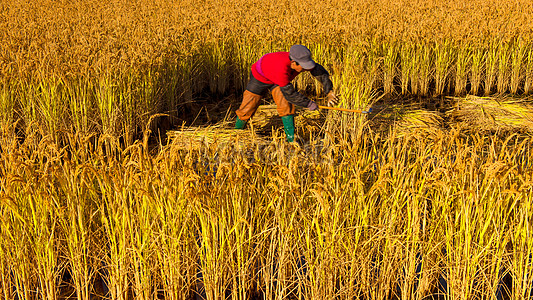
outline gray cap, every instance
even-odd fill
[[[312,59],[310,50],[306,47],[302,45],[294,45],[292,46],[291,46],[289,54],[291,59],[295,61],[305,69],[312,69],[315,67],[315,63]]]

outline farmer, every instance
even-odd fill
[[[302,45],[293,45],[288,52],[277,52],[265,54],[257,62],[252,65],[250,78],[243,96],[242,102],[238,110],[236,111],[237,117],[235,129],[243,129],[249,119],[253,116],[257,109],[262,96],[269,90],[272,94],[274,100],[277,106],[277,110],[282,120],[287,139],[290,143],[294,141],[294,121],[295,105],[306,107],[311,110],[316,110],[320,107],[313,101],[296,91],[291,82],[301,72],[308,71],[322,83],[324,92],[327,96],[328,105],[333,106],[339,101],[332,90],[333,85],[329,77],[329,73],[323,67],[312,60],[310,50],[306,47]]]

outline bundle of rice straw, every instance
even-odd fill
[[[249,120],[247,127],[243,130],[233,130],[234,122],[220,122],[215,125],[207,126],[184,127],[178,130],[168,131],[167,135],[170,141],[171,146],[180,149],[197,149],[215,143],[234,143],[249,144],[261,142],[266,142],[273,137],[264,134],[273,130],[283,128],[283,124],[275,105],[261,105],[252,119]],[[325,118],[319,111],[311,111],[301,108],[296,109],[295,123],[299,135],[304,131],[311,131],[319,129],[323,125]]]
[[[452,121],[467,131],[476,131],[489,132],[508,131],[533,132],[533,106],[530,100],[526,99],[495,98],[485,97],[468,96],[465,98],[454,98],[456,101],[456,107],[450,114]]]
[[[208,145],[215,143],[252,143],[263,138],[255,134],[255,132],[250,130],[234,130],[228,122],[224,122],[211,126],[189,127],[167,132],[167,135],[170,141],[169,144],[177,149],[196,150]]]
[[[277,111],[277,108],[275,104],[269,105],[260,105],[257,110],[254,116],[250,119],[249,124],[255,130],[259,132],[268,132],[272,130],[272,128],[281,128],[283,125],[282,121]],[[325,116],[318,111],[311,111],[297,106],[295,116],[295,127],[300,128],[305,127],[311,130],[316,129],[323,125],[325,121]]]
[[[440,130],[442,126],[443,120],[442,113],[436,111],[424,109],[420,104],[410,104],[406,105],[392,105],[384,107],[375,107],[373,115],[369,115],[369,124],[375,131],[386,132],[394,128],[397,135],[401,137],[416,134],[423,134],[432,133],[436,130]]]
[[[426,137],[434,134],[441,129],[443,118],[439,112],[426,110],[422,109],[417,109],[409,111],[402,114],[400,119],[395,123],[398,136],[402,137],[407,136],[422,136]]]

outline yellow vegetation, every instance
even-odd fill
[[[342,99],[341,106],[359,108],[369,104],[379,93],[426,95],[454,94],[530,93],[533,87],[532,4],[526,0],[474,0],[469,2],[420,0],[416,1],[363,0],[349,1],[248,1],[234,0],[178,1],[158,0],[149,2],[112,0],[54,1],[43,0],[33,1],[7,0],[0,4],[0,120],[3,124],[22,119],[21,128],[34,121],[40,122],[50,135],[57,136],[64,131],[83,131],[122,137],[130,145],[153,113],[167,113],[172,123],[178,124],[184,103],[193,102],[199,93],[226,94],[232,91],[241,92],[248,78],[250,65],[266,52],[287,50],[294,43],[306,44],[313,52],[315,59],[326,66]],[[307,81],[313,87],[314,81],[308,76],[303,76],[295,82],[301,89]]]
[[[88,300],[94,295],[115,299],[190,299],[196,292],[208,299],[249,299],[259,295],[266,299],[423,299],[445,293],[451,299],[496,299],[507,287],[512,299],[528,299],[533,286],[533,236],[533,154],[531,146],[531,111],[527,101],[496,100],[495,94],[530,94],[533,90],[532,1],[478,0],[467,1],[309,0],[278,1],[240,0],[127,1],[111,0],[51,1],[3,0],[0,9],[0,299],[58,299],[66,297]],[[337,112],[300,118],[299,130],[310,132],[305,144],[286,143],[276,128],[271,136],[259,138],[253,130],[238,132],[227,130],[224,123],[194,131],[185,126],[170,135],[168,143],[149,143],[151,126],[166,114],[174,124],[205,93],[217,99],[243,90],[251,64],[266,52],[285,50],[294,43],[308,44],[316,60],[329,70],[344,107],[366,109],[380,97],[403,95],[426,96],[454,95],[455,110],[448,113],[422,109],[404,111],[395,106],[363,116]],[[312,98],[321,90],[310,76],[300,76],[294,83]],[[510,285],[502,286],[503,278],[512,278]],[[382,121],[386,130],[375,130]],[[446,291],[438,286],[445,279]],[[109,290],[104,296],[102,281]]]

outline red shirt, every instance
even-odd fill
[[[299,73],[294,70],[290,67],[291,63],[289,56],[289,52],[275,52],[266,54],[253,64],[251,70],[254,77],[261,82],[268,84],[275,84],[281,87],[288,85]]]

